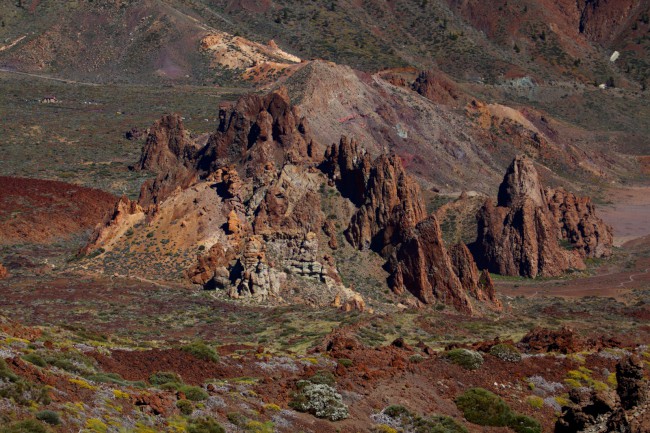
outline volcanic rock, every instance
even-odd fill
[[[412,89],[421,95],[434,102],[441,104],[449,105],[452,104],[458,100],[460,96],[458,91],[454,83],[440,72],[432,71],[422,71],[412,85]]]
[[[192,159],[194,152],[196,148],[189,138],[189,133],[185,130],[181,116],[177,114],[173,114],[164,116],[154,124],[149,133],[145,144],[142,150],[141,157],[135,168],[141,170],[148,170],[156,172],[161,172],[173,169],[184,161],[188,161]]]
[[[407,290],[424,303],[432,303],[438,301],[453,305],[457,310],[469,313],[474,312],[471,303],[460,281],[454,272],[451,260],[442,241],[441,232],[435,216],[431,215],[413,227],[406,230],[394,256],[389,259],[389,267],[392,271],[391,285],[396,293],[402,293]]]
[[[558,226],[557,219],[549,208],[546,195],[532,161],[524,156],[518,156],[512,162],[499,189],[498,200],[496,205],[488,198],[477,214],[478,232],[477,241],[471,246],[478,265],[501,275],[518,275],[530,277],[543,276],[557,276],[571,268],[583,269],[585,265],[578,251],[569,251],[561,247],[559,241],[561,231]]]
[[[644,379],[644,365],[642,360],[636,356],[628,356],[620,361],[616,366],[617,392],[620,398],[622,407],[626,410],[631,409],[644,403],[650,395],[648,388],[648,384]]]
[[[552,330],[539,327],[535,327],[522,338],[519,344],[524,350],[535,353],[556,352],[565,354],[574,353],[581,350],[585,345],[571,329],[565,327],[559,330]]]
[[[81,254],[87,254],[101,247],[104,247],[116,238],[122,235],[134,221],[144,218],[144,211],[140,205],[123,195],[116,203],[112,212],[106,216],[103,222],[97,225],[92,233],[88,243],[81,250]]]
[[[483,270],[480,274],[471,254],[469,250],[465,244],[459,243],[449,248],[448,250],[454,272],[459,279],[464,289],[474,298],[480,301],[488,301],[500,309],[501,303],[496,297],[495,289],[491,278],[487,270]]]
[[[348,240],[354,247],[362,250],[367,249],[372,249],[386,255],[388,249],[397,244],[401,232],[413,227],[427,215],[421,196],[419,186],[406,174],[399,156],[392,156],[382,155],[373,162],[364,196],[364,203],[353,217],[348,228],[345,233]],[[357,171],[364,170],[364,163]]]
[[[589,197],[578,197],[574,194],[566,191],[562,188],[556,189],[547,189],[546,193],[549,210],[560,230],[559,237],[566,240],[585,257],[605,257],[611,255],[613,241],[612,228],[604,223],[602,219],[598,218],[595,213],[595,207]]]
[[[233,107],[224,106],[220,108],[219,116],[220,122],[216,133],[210,137],[206,146],[198,154],[197,167],[203,171],[212,172],[224,165],[238,163],[245,165],[246,176],[260,175],[270,162],[277,167],[282,167],[287,161],[294,164],[310,161],[314,144],[310,136],[306,121],[299,113],[297,108],[291,105],[286,89],[282,87],[280,90],[261,96],[253,94],[241,97]]]
[[[343,135],[340,140],[339,145],[332,144],[331,148],[327,149],[325,155],[325,160],[322,165],[322,169],[330,178],[334,180],[338,188],[343,196],[350,199],[355,205],[359,206],[364,203],[366,190],[372,165],[370,155],[353,139],[349,139]]]

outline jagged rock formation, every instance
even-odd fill
[[[381,252],[398,243],[400,232],[414,226],[427,216],[422,201],[419,186],[407,175],[398,156],[381,155],[378,159],[373,162],[363,196],[364,200],[358,212],[354,215],[346,232],[346,237],[355,248],[364,249],[371,249]],[[361,170],[365,169],[365,164],[361,164]]]
[[[155,239],[160,226],[166,226],[158,245],[177,249],[176,257],[198,252],[195,261],[186,267],[185,276],[208,289],[220,289],[232,297],[267,302],[284,302],[286,296],[296,297],[295,287],[311,290],[304,301],[318,305],[338,304],[341,309],[366,309],[365,301],[356,293],[343,285],[333,258],[324,252],[319,238],[325,219],[321,205],[320,189],[327,179],[316,167],[320,160],[312,154],[316,145],[311,138],[306,121],[291,104],[284,89],[262,96],[249,94],[233,104],[221,106],[220,124],[201,149],[196,146],[178,115],[165,116],[152,127],[136,169],[156,171],[158,177],[143,184],[137,204],[123,198],[103,228],[99,228],[85,252],[96,250],[101,254],[112,245],[113,240],[123,238],[130,254],[132,246],[127,237],[137,238],[138,229],[149,231],[146,238]],[[336,240],[336,228],[330,227],[329,241],[323,237],[323,245]]]
[[[616,367],[617,391],[620,398],[623,409],[628,410],[641,405],[650,397],[648,390],[648,385],[644,378],[644,363],[638,356],[631,356],[625,358],[618,363]]]
[[[500,308],[501,304],[497,298],[493,282],[488,271],[484,269],[480,273],[471,253],[465,244],[459,243],[454,245],[448,250],[453,268],[454,272],[458,277],[462,285],[470,294],[474,298],[480,301],[487,301]]]
[[[417,224],[415,227],[407,228],[405,232],[401,234],[402,240],[396,251],[395,255],[390,258],[389,265],[393,272],[390,284],[398,294],[408,290],[424,303],[431,303],[438,301],[452,305],[460,311],[471,313],[473,309],[468,295],[454,271],[451,261],[443,243],[439,226],[435,217],[431,215]]]
[[[544,190],[532,161],[524,156],[517,156],[507,171],[499,190],[497,204],[488,199],[477,214],[478,235],[472,249],[479,265],[493,272],[505,275],[518,275],[530,277],[559,275],[571,268],[584,269],[583,257],[608,255],[612,243],[611,230],[595,215],[593,206],[588,198],[578,199],[562,190]],[[573,250],[567,250],[560,245],[560,239],[572,246]]]
[[[144,211],[140,205],[124,196],[122,196],[115,205],[113,210],[94,230],[88,242],[81,250],[81,254],[88,254],[100,248],[105,248],[112,242],[125,233],[134,222],[144,219]]]
[[[306,121],[290,102],[286,89],[282,88],[265,96],[249,95],[240,98],[233,107],[225,106],[220,108],[219,116],[220,122],[216,133],[211,136],[207,144],[198,154],[197,167],[205,172],[212,172],[227,164],[239,163],[245,165],[245,177],[259,176],[272,167],[281,167],[286,163],[296,164],[310,162],[315,144],[311,138]]]
[[[467,286],[461,282],[442,240],[440,228],[434,215],[427,216],[422,200],[419,187],[406,173],[398,156],[381,155],[371,163],[367,153],[355,141],[342,138],[338,146],[333,146],[327,151],[321,168],[339,188],[342,194],[358,206],[345,233],[347,239],[355,248],[363,250],[372,249],[387,259],[387,268],[391,274],[389,284],[396,293],[410,292],[424,303],[442,302],[453,306],[459,310],[470,313],[474,311],[470,297],[483,301],[489,301],[495,308],[500,306],[495,296],[493,287],[489,278],[480,279],[473,259],[470,254],[458,259],[459,269]],[[473,275],[465,275],[470,268],[474,271]]]
[[[153,125],[149,132],[139,160],[135,168],[139,170],[147,170],[160,172],[174,168],[184,161],[192,158],[193,153],[196,149],[194,145],[189,138],[189,133],[185,129],[181,116],[177,113],[164,116]]]
[[[613,239],[612,229],[596,216],[594,205],[589,197],[578,197],[562,188],[553,190],[548,188],[546,192],[549,209],[560,229],[560,237],[569,241],[573,247],[586,257],[605,257],[611,255]]]
[[[650,394],[650,389],[643,377],[643,364],[636,356],[632,355],[622,359],[616,366],[616,374],[618,385],[616,392],[608,389],[599,391],[586,388],[571,389],[569,393],[570,404],[562,408],[562,417],[558,419],[555,428],[555,433],[565,433],[582,431],[640,433],[647,432],[650,425],[650,408],[646,403],[647,399]]]

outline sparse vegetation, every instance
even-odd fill
[[[475,424],[487,426],[507,426],[519,433],[541,433],[542,429],[538,421],[524,415],[513,412],[505,401],[496,395],[482,388],[471,388],[456,398],[456,404],[459,409],[467,420]]]
[[[453,349],[445,353],[444,357],[453,363],[469,370],[475,370],[480,368],[484,361],[482,355],[478,352],[467,349],[459,348],[457,349]]]

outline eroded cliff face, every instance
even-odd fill
[[[435,215],[427,216],[419,186],[407,173],[399,156],[383,154],[372,160],[368,152],[353,139],[342,137],[339,143],[324,150],[312,137],[308,125],[282,89],[266,95],[249,95],[232,104],[220,108],[220,124],[201,149],[192,141],[179,116],[164,116],[151,130],[136,169],[154,171],[158,176],[144,184],[138,202],[122,199],[111,216],[96,232],[86,250],[101,256],[115,250],[155,261],[161,256],[179,257],[176,267],[184,266],[187,279],[208,289],[220,289],[234,298],[271,302],[306,302],[316,305],[335,305],[345,310],[367,308],[360,295],[344,285],[337,268],[334,251],[340,247],[339,236],[343,235],[352,248],[381,255],[386,261],[390,287],[398,294],[409,293],[425,304],[442,302],[469,314],[477,311],[475,302],[484,302],[492,308],[500,308],[489,275],[480,273],[466,247],[460,245],[447,252]],[[333,208],[347,220],[337,224],[331,219]],[[337,188],[341,195],[326,195],[327,184]],[[162,237],[157,246],[139,246],[157,238]]]
[[[611,253],[612,238],[611,229],[595,215],[595,209],[589,198],[579,198],[563,190],[544,190],[532,160],[523,156],[517,156],[507,171],[499,190],[497,204],[488,199],[477,214],[478,236],[472,248],[478,263],[493,272],[505,275],[517,275],[529,277],[544,276],[557,276],[572,268],[584,269],[584,257],[602,257]]]
[[[345,233],[348,243],[359,250],[374,250],[387,260],[386,269],[390,272],[389,285],[398,294],[410,292],[423,304],[441,302],[453,306],[460,311],[471,313],[475,311],[472,299],[485,302],[492,307],[500,308],[490,279],[481,276],[470,253],[462,254],[464,246],[457,247],[461,252],[455,259],[455,267],[443,241],[439,225],[434,215],[427,216],[418,184],[407,174],[398,156],[381,155],[371,162],[366,152],[355,141],[342,138],[338,146],[333,146],[326,152],[325,160],[321,166],[344,195],[358,206]]]

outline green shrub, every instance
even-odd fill
[[[32,419],[13,423],[8,426],[0,427],[0,433],[48,433],[51,431],[45,426],[36,420]]]
[[[35,415],[36,419],[37,419],[51,425],[59,425],[61,422],[59,413],[49,410],[44,410],[36,413]]]
[[[536,420],[532,418],[525,415],[519,414],[514,414],[511,419],[508,426],[518,433],[542,433],[542,428],[540,423]]]
[[[22,359],[35,365],[39,367],[45,367],[48,365],[47,364],[44,359],[37,354],[35,353],[31,353],[26,355],[22,356]]]
[[[193,405],[189,400],[185,399],[181,399],[176,402],[176,406],[180,411],[183,415],[190,415],[193,411]]]
[[[386,415],[394,419],[398,419],[405,416],[411,416],[411,412],[406,408],[404,406],[398,405],[393,405],[386,407],[383,412]]]
[[[196,386],[184,385],[179,388],[179,391],[185,394],[186,399],[192,401],[201,401],[206,400],[209,396],[207,392],[201,388]]]
[[[464,368],[470,370],[475,370],[479,368],[483,364],[484,360],[480,353],[475,351],[461,348],[453,349],[445,353],[444,356],[446,358],[451,362]]]
[[[336,361],[338,361],[338,363],[345,367],[350,367],[353,365],[353,361],[351,359],[345,358],[340,358]]]
[[[409,361],[412,363],[419,363],[423,361],[424,359],[424,357],[418,354],[414,354],[409,357]]]
[[[456,404],[459,409],[467,420],[475,424],[486,426],[507,426],[519,433],[541,433],[542,431],[540,423],[532,418],[512,411],[505,401],[496,395],[482,388],[471,388],[456,398]]]
[[[67,352],[53,352],[43,355],[43,358],[46,363],[53,366],[69,372],[85,376],[91,375],[95,373],[94,360],[78,352],[69,351]]]
[[[330,372],[325,370],[319,370],[312,376],[307,380],[314,384],[322,384],[331,386],[335,386],[335,379],[334,375]]]
[[[219,357],[215,350],[207,345],[201,341],[196,341],[192,343],[181,347],[181,351],[182,350],[191,354],[197,358],[208,361],[217,362],[219,361]]]
[[[383,414],[393,419],[395,423],[400,425],[402,431],[406,431],[416,433],[468,433],[467,429],[450,417],[441,415],[433,415],[429,417],[421,417],[411,412],[403,406],[397,405],[393,405],[383,409]]]
[[[475,424],[486,426],[508,426],[512,413],[510,408],[505,401],[496,395],[482,388],[471,388],[456,398],[456,404],[459,409],[467,420]]]
[[[150,376],[149,380],[152,385],[162,385],[170,383],[182,384],[182,380],[179,375],[173,372],[155,372]]]
[[[489,352],[493,356],[494,356],[503,361],[514,362],[520,362],[522,358],[520,353],[518,349],[514,346],[510,344],[502,344],[493,345]]]
[[[15,382],[19,380],[19,378],[8,366],[3,358],[0,358],[0,379],[5,379],[11,382]]]
[[[323,384],[307,383],[309,384],[302,384],[300,391],[294,395],[292,400],[289,405],[297,411],[310,413],[317,417],[337,421],[347,418],[349,414],[347,406],[343,403],[341,395],[337,393],[335,389],[329,385]]]
[[[528,404],[532,407],[536,409],[541,409],[544,405],[544,399],[538,396],[529,396],[526,400]]]

